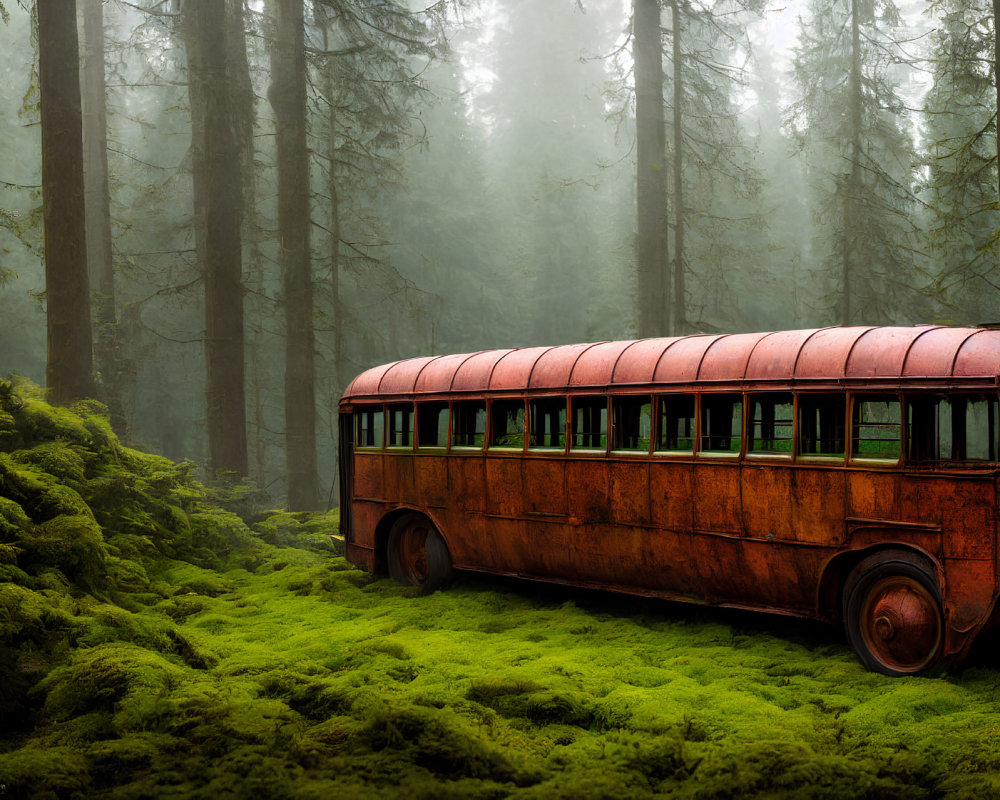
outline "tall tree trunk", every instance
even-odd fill
[[[673,163],[674,252],[672,261],[674,281],[673,296],[674,305],[672,333],[681,334],[687,333],[685,294],[685,255],[684,251],[685,211],[683,201],[683,75],[681,41],[682,20],[679,0],[671,0],[672,24],[673,97],[673,138],[674,142]]]
[[[1000,203],[1000,0],[993,0],[994,48],[993,68],[994,90],[994,113],[998,115],[995,122],[996,130],[996,141],[998,193],[998,203]]]
[[[53,402],[62,403],[95,395],[86,244],[86,225],[84,205],[83,147],[78,34],[75,0],[62,3],[42,2],[37,4],[42,153],[42,174],[48,345],[46,378]]]
[[[637,252],[638,336],[645,337],[666,335],[670,329],[670,317],[667,228],[664,110],[663,94],[664,76],[663,72],[659,0],[633,0],[633,27],[636,98],[637,164]]]
[[[333,330],[332,389],[334,403],[343,390],[344,366],[339,284],[339,259],[341,230],[337,168],[337,107],[336,102],[337,70],[335,57],[327,56],[323,71],[323,92],[328,104],[327,127],[327,189],[329,197],[328,245],[330,276],[331,306],[333,310]],[[324,6],[316,2],[317,18],[322,20],[325,52],[331,50],[328,35],[332,23]],[[339,477],[338,468],[339,460],[335,458],[333,462],[334,473],[329,498],[328,506],[339,505]],[[333,435],[339,438],[339,427],[334,425]],[[338,452],[339,443],[334,442],[334,453]]]
[[[861,168],[860,162],[862,149],[861,136],[862,101],[861,90],[861,51],[858,0],[850,0],[851,30],[852,34],[851,72],[849,77],[850,97],[850,173],[844,196],[844,229],[841,234],[843,256],[840,307],[840,324],[852,325],[852,301],[854,262],[854,247],[853,238],[857,209],[857,203],[860,196]]]
[[[100,398],[107,405],[113,430],[123,439],[129,439],[129,426],[124,410],[121,379],[126,368],[120,353],[116,353],[118,338],[118,331],[110,213],[110,194],[108,182],[108,168],[103,4],[102,0],[82,0],[83,38],[83,67],[82,90],[86,229],[90,286],[94,288],[92,309],[95,323],[94,352],[97,369],[101,377]]]
[[[196,239],[202,264],[205,286],[206,338],[205,342],[207,418],[210,470],[217,475],[227,473],[248,474],[244,372],[244,350],[241,230],[242,204],[241,155],[227,69],[232,51],[226,13],[226,0],[202,0],[189,6],[186,34],[191,99]]]
[[[272,82],[267,93],[276,117],[278,173],[278,202],[280,257],[283,275],[286,330],[285,389],[286,470],[288,486],[288,506],[290,510],[311,510],[319,507],[319,496],[315,428],[315,382],[312,278],[311,274],[309,157],[306,134],[306,70],[305,66],[303,4],[301,0],[277,0],[275,39],[272,54]]]

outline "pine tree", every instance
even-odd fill
[[[903,322],[916,300],[912,220],[914,201],[911,189],[915,156],[908,131],[908,119],[894,80],[893,64],[901,58],[892,36],[902,22],[892,0],[813,0],[803,24],[801,42],[795,54],[794,75],[800,97],[791,110],[789,121],[796,128],[799,145],[813,177],[817,244],[825,256],[823,263],[831,296],[828,300],[831,318],[843,324]]]

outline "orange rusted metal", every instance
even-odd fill
[[[556,398],[566,413],[566,428],[556,433],[565,446],[523,447],[463,447],[414,440],[413,447],[341,447],[344,531],[349,559],[370,569],[386,563],[389,532],[403,513],[421,516],[395,537],[412,574],[423,570],[416,530],[435,531],[455,568],[835,620],[848,608],[856,609],[850,637],[865,665],[893,674],[920,672],[945,658],[961,658],[993,615],[998,593],[997,395],[1000,372],[1000,330],[920,326],[909,328],[842,327],[769,333],[697,336],[501,350],[411,359],[375,367],[355,377],[341,399],[342,435],[352,436],[352,412],[414,403],[415,416],[459,403],[523,400],[527,414],[534,398]],[[910,413],[910,404],[957,395],[975,398],[975,413],[988,418],[991,459],[910,460],[908,426],[924,418]],[[739,451],[656,451],[660,405],[679,394],[698,399],[692,442],[708,427],[709,396],[721,393],[741,402],[731,441],[744,441]],[[784,451],[747,453],[750,401],[759,392],[795,405],[795,440],[783,439]],[[629,408],[653,408],[648,450],[612,451],[614,397],[639,394]],[[608,409],[600,447],[571,448],[575,406],[597,396]],[[802,401],[807,405],[840,445],[802,450]],[[896,418],[879,424],[851,416],[858,397],[895,410]],[[945,405],[941,424],[964,425],[965,406]],[[877,458],[863,452],[863,443],[897,436]]]

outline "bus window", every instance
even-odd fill
[[[472,402],[456,402],[453,406],[453,420],[452,447],[482,448],[485,440],[486,416],[485,402],[480,401]]]
[[[605,450],[607,443],[607,407],[605,397],[579,397],[572,399],[572,420],[573,424],[571,448],[577,450]]]
[[[998,406],[996,396],[958,395],[952,397],[916,396],[907,398],[908,420],[908,459],[916,461],[997,462]]]
[[[721,395],[707,394],[701,396],[701,437],[700,448],[702,452],[738,454],[741,448],[742,420],[742,395],[719,394]]]
[[[443,448],[447,446],[448,440],[448,407],[446,403],[436,402],[417,403],[417,448]]]
[[[363,408],[355,411],[356,427],[356,446],[367,448],[381,448],[383,444],[383,411],[380,406],[371,408]]]
[[[692,453],[694,449],[695,425],[695,406],[694,395],[686,394],[679,394],[658,397],[658,437],[656,447],[657,451]]]
[[[845,438],[846,404],[844,395],[799,394],[799,456],[815,456],[844,459],[845,454]]]
[[[901,422],[900,403],[897,397],[889,396],[861,396],[855,398],[854,405],[852,440],[852,458],[863,459],[898,460],[901,450]]]
[[[649,452],[652,423],[652,405],[650,396],[621,396],[612,398],[613,450]]]
[[[563,450],[565,446],[566,404],[565,400],[561,398],[548,398],[530,401],[530,426],[529,449],[554,449]]]
[[[793,434],[793,396],[789,393],[752,395],[749,399],[750,407],[749,423],[751,427],[748,451],[757,454],[792,454]]]
[[[490,447],[522,449],[524,440],[525,407],[522,400],[502,400],[491,403],[491,426]]]
[[[406,448],[412,448],[413,442],[413,408],[411,404],[404,406],[389,406],[388,410],[387,447]]]

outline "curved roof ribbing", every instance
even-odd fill
[[[704,381],[733,382],[785,380],[808,381],[909,378],[946,379],[993,379],[1000,375],[1000,330],[930,326],[909,327],[840,327],[751,334],[707,335],[484,351],[477,353],[415,358],[378,366],[359,374],[345,390],[344,399],[372,396],[430,394],[454,391],[516,391]]]

